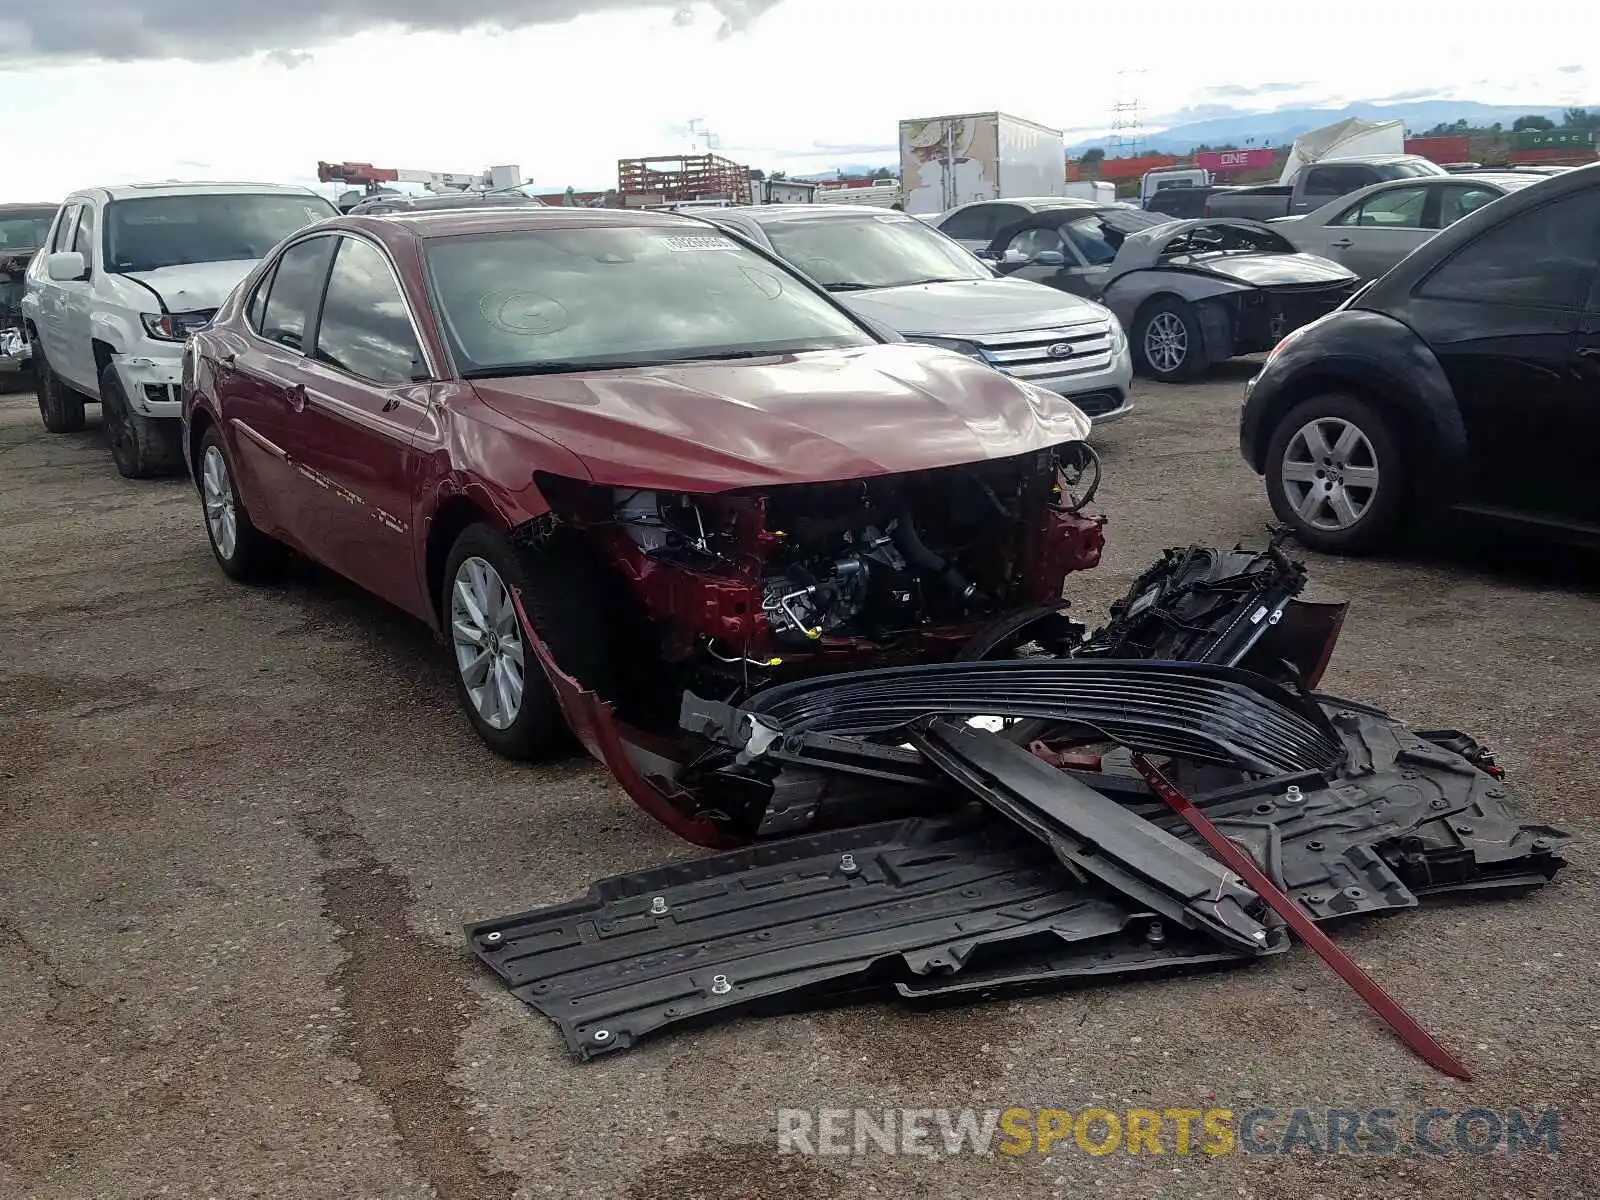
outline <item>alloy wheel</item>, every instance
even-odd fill
[[[1181,368],[1187,356],[1188,334],[1185,323],[1174,313],[1164,311],[1156,314],[1147,325],[1144,338],[1144,347],[1147,360],[1160,373],[1169,374]]]
[[[1285,494],[1298,517],[1312,528],[1328,532],[1348,530],[1362,520],[1376,500],[1380,483],[1378,459],[1370,440],[1357,425],[1341,417],[1323,417],[1310,420],[1292,436],[1283,454],[1282,472]]]
[[[462,560],[451,589],[451,637],[458,668],[476,712],[491,729],[510,728],[521,708],[524,690],[525,649],[517,616],[508,590],[501,576],[485,558],[474,556]]]
[[[227,465],[220,448],[215,445],[207,445],[202,462],[202,497],[207,527],[217,551],[224,559],[231,560],[234,556],[238,542],[238,522],[233,491]]]

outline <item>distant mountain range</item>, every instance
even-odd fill
[[[1246,144],[1273,146],[1291,143],[1296,136],[1353,116],[1369,120],[1401,120],[1415,135],[1438,124],[1465,120],[1473,126],[1487,126],[1499,122],[1508,128],[1519,116],[1539,115],[1559,122],[1566,106],[1510,106],[1446,100],[1430,100],[1390,104],[1358,102],[1339,108],[1302,108],[1263,112],[1246,112],[1176,125],[1140,137],[1140,147],[1145,152],[1181,154],[1192,151],[1197,145]],[[1108,135],[1101,135],[1067,144],[1066,150],[1075,156],[1095,146],[1109,150]]]

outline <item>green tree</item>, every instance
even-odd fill
[[[1557,126],[1547,118],[1536,115],[1527,115],[1516,119],[1512,126],[1512,132],[1539,131],[1551,130]]]
[[[871,172],[869,178],[876,180],[890,180],[894,178],[893,174],[887,167],[880,167]]]
[[[1600,128],[1600,111],[1591,113],[1588,109],[1579,107],[1565,109],[1563,123],[1564,127],[1590,129]]]
[[[1104,160],[1106,154],[1103,148],[1095,147],[1087,150],[1082,154],[1081,161],[1086,164],[1089,163],[1098,163]]]

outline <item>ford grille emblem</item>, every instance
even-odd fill
[[[1048,346],[1045,352],[1048,357],[1055,358],[1063,358],[1070,357],[1073,353],[1073,348],[1071,344],[1066,342],[1062,342]]]

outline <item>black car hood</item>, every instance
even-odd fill
[[[1347,284],[1357,279],[1353,273],[1333,261],[1309,254],[1208,254],[1176,255],[1165,259],[1162,265],[1200,271],[1252,286],[1293,286]]]

